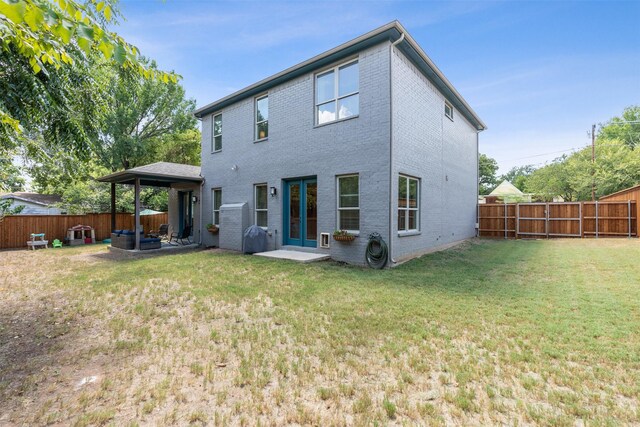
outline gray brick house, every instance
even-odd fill
[[[219,225],[219,234],[202,233],[202,244],[240,250],[243,229],[253,223],[267,229],[270,249],[299,248],[329,254],[333,259],[356,264],[365,264],[365,249],[370,233],[379,232],[390,248],[390,265],[475,235],[477,192],[478,133],[486,126],[399,22],[395,21],[196,110],[195,115],[202,121],[202,190],[199,211],[201,224],[214,223]],[[331,235],[338,229],[343,229],[359,236],[350,243],[336,242]]]

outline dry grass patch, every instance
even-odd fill
[[[0,307],[0,424],[130,424],[277,425],[289,423],[322,425],[485,424],[625,424],[638,420],[640,339],[635,332],[640,327],[639,242],[635,240],[569,240],[541,242],[474,242],[463,247],[426,256],[389,271],[380,272],[331,264],[302,265],[211,251],[117,260],[104,255],[104,246],[60,250],[0,252],[2,301]]]

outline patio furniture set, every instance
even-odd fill
[[[159,249],[162,245],[162,240],[166,240],[169,245],[176,245],[179,243],[185,246],[185,239],[187,244],[191,244],[190,238],[191,230],[191,226],[185,226],[182,231],[169,233],[169,224],[162,224],[157,231],[152,231],[145,236],[143,230],[140,230],[140,250]],[[131,250],[135,249],[135,232],[132,230],[114,230],[111,235],[111,246],[117,248]]]

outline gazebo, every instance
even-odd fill
[[[191,165],[166,162],[158,162],[117,172],[98,178],[97,181],[111,183],[111,226],[112,232],[116,227],[116,199],[115,184],[122,184],[133,185],[135,194],[134,212],[135,220],[135,250],[140,250],[140,232],[141,228],[140,219],[140,186],[146,186],[161,187],[178,190],[182,189],[190,191],[182,193],[191,194],[197,190],[198,197],[193,199],[194,203],[201,200],[203,179],[200,175],[200,167]],[[169,218],[172,219],[172,210],[177,208],[170,198],[169,205]]]

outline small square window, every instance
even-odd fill
[[[453,121],[453,109],[452,105],[445,101],[445,106],[444,110],[445,114],[446,117]]]

